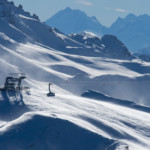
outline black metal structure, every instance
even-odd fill
[[[25,73],[11,73],[7,78],[6,76],[6,80],[3,88],[0,88],[0,91],[12,91],[19,92],[23,90],[30,89],[29,87],[22,87],[22,79],[23,81],[26,77],[25,78]]]
[[[55,96],[55,93],[51,92],[50,85],[51,87],[52,83],[49,83],[49,93],[47,93],[47,95],[48,97],[53,96]]]

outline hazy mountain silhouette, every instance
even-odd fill
[[[136,15],[130,14],[128,16],[123,19],[122,18],[118,18],[116,22],[112,24],[112,26],[108,29],[107,33],[112,34],[116,36],[124,43],[125,43],[128,48],[132,51],[133,51],[149,47],[150,45],[150,16],[146,15],[134,16]]]
[[[45,22],[49,25],[49,26],[58,28],[58,29],[66,34],[75,33],[77,33],[85,31],[89,31],[95,33],[99,33],[101,35],[107,28],[102,25],[96,18],[97,17],[90,17],[88,16],[83,12],[79,10],[72,10],[72,9],[68,7],[65,9],[60,11],[53,16]]]

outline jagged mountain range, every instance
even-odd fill
[[[30,13],[24,11],[21,6],[17,7],[15,7],[13,3],[9,1],[8,5],[6,5],[7,1],[3,0],[2,2],[1,0],[1,7],[4,9],[1,9],[0,14],[0,32],[1,32],[0,36],[0,40],[2,44],[6,46],[9,44],[9,46],[14,46],[15,41],[16,42],[24,42],[39,43],[50,47],[60,51],[66,52],[72,54],[90,56],[106,56],[110,58],[114,58],[118,59],[122,58],[127,59],[132,59],[131,55],[127,55],[123,53],[122,53],[121,49],[125,46],[118,42],[117,38],[112,39],[115,41],[109,41],[111,42],[115,42],[116,44],[116,51],[113,51],[112,47],[111,46],[107,47],[107,52],[112,52],[108,54],[106,54],[105,48],[103,51],[96,51],[94,47],[92,46],[87,46],[87,45],[76,40],[71,37],[65,35],[56,29],[54,29],[39,21],[38,17],[35,15],[31,16]],[[120,54],[122,55],[120,58]],[[8,40],[11,39],[13,40]]]
[[[112,25],[108,30],[107,33],[115,35],[122,41],[126,44],[129,49],[133,51],[137,51],[150,46],[150,26],[150,16],[145,14],[146,15],[135,16],[134,14],[130,14],[124,18],[118,18]]]
[[[134,14],[130,14],[128,15],[124,18],[120,18],[120,17],[108,28],[101,24],[96,18],[97,17],[89,17],[83,12],[79,10],[73,10],[70,8],[66,8],[50,18],[51,19],[46,20],[46,23],[51,26],[55,27],[59,29],[66,34],[77,33],[87,31],[92,32],[98,35],[99,36],[101,36],[105,34],[112,34],[114,35],[125,44],[130,51],[136,51],[150,46],[150,20],[150,16],[146,15],[135,16]]]

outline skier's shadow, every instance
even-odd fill
[[[21,93],[19,93],[12,91],[8,92],[4,91],[1,91],[0,94],[0,120],[5,121],[10,121],[15,119],[22,115],[24,113],[30,110],[28,108],[25,104],[23,100],[23,97]]]

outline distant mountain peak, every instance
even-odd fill
[[[98,33],[102,35],[103,31],[106,30],[106,27],[102,25],[101,24],[96,18],[97,17],[90,17],[84,12],[80,10],[76,9],[72,9],[69,7],[68,7],[63,10],[60,11],[53,16],[49,19],[46,22],[46,24],[52,27],[58,28],[61,31],[66,34],[77,33],[83,32],[85,31],[89,31],[94,33]]]
[[[95,21],[98,21],[96,17],[94,16],[90,17]]]
[[[83,31],[85,32],[81,32],[80,34],[89,38],[98,37],[97,35],[93,33],[88,31]]]
[[[69,7],[66,7],[66,8],[60,11],[61,12],[62,11],[66,12],[64,11],[73,12],[81,12],[86,15],[86,13],[81,10],[77,9],[73,9]],[[58,11],[58,13],[59,13],[59,12]]]
[[[127,19],[135,19],[137,16],[134,14],[131,13],[127,15],[126,18]]]
[[[66,11],[71,11],[73,10],[69,7],[67,7],[63,10]]]

